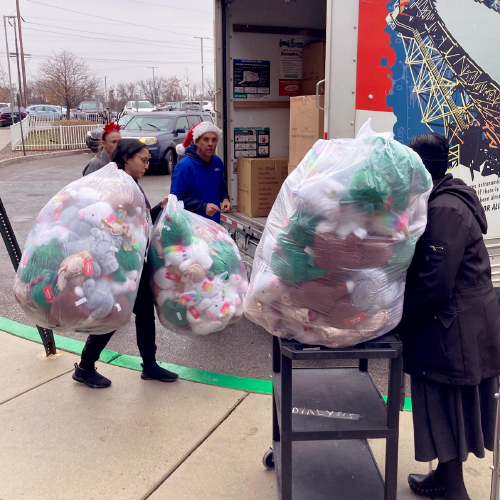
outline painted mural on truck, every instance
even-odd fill
[[[405,135],[405,124],[413,121],[411,114],[419,114],[422,127],[412,131],[412,135],[429,128],[444,134],[450,141],[450,166],[462,165],[469,168],[472,175],[479,171],[483,175],[500,174],[500,86],[465,50],[450,31],[439,14],[437,0],[399,0],[387,17],[388,26],[391,31],[391,45],[396,53],[396,61],[404,61],[404,69],[396,63],[393,67],[393,92],[387,98],[387,103],[392,107],[397,119],[395,127],[396,135]],[[480,1],[483,5],[491,10],[491,15],[500,15],[500,2],[489,0]],[[406,84],[400,85],[402,78]]]
[[[394,124],[393,131],[396,138],[406,145],[417,134],[431,130],[439,132],[448,138],[450,145],[450,164],[454,175],[460,177],[476,189],[487,214],[490,223],[500,224],[500,0],[392,0],[360,0],[358,60],[357,110],[382,112],[387,124]]]

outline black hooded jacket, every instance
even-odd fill
[[[459,179],[455,179],[448,174],[436,181],[429,199],[427,228],[415,247],[415,254],[407,274],[403,319],[399,328],[403,335],[405,371],[411,375],[431,380],[458,385],[477,385],[481,380],[500,374],[500,310],[491,281],[490,260],[482,237],[487,231],[487,221],[482,207],[474,190]]]

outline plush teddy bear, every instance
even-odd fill
[[[336,233],[321,233],[315,235],[314,250],[314,259],[317,266],[321,268],[327,269],[337,275],[341,275],[353,269],[377,267],[381,266],[387,263],[392,254],[394,242],[392,238],[371,238],[373,237],[362,238],[354,233],[350,233],[346,239],[340,239]]]
[[[187,308],[183,305],[179,303],[175,302],[171,300],[167,300],[163,306],[163,312],[167,320],[174,325],[179,327],[184,326],[188,326],[189,324],[187,317]]]
[[[114,298],[111,292],[111,287],[109,282],[103,279],[93,280],[95,279],[87,279],[83,285],[83,291],[86,298],[87,299],[85,303],[90,313],[90,317],[93,319],[98,319],[105,318],[111,311],[114,304]]]
[[[89,245],[89,250],[92,257],[99,265],[101,269],[101,273],[106,276],[111,274],[118,270],[119,266],[116,255],[120,248],[122,239],[121,236],[113,236],[96,228],[92,228]]]
[[[116,211],[123,209],[128,213],[136,212],[137,208],[141,208],[144,203],[144,198],[139,188],[130,184],[120,184],[120,185],[107,188],[102,193],[100,197],[101,201],[109,203]]]
[[[204,269],[202,265],[198,263],[194,263],[189,266],[183,273],[181,279],[175,290],[181,293],[195,288],[197,284],[203,281],[207,274],[206,270]]]
[[[269,304],[275,301],[281,301],[281,297],[286,291],[286,287],[272,271],[266,266],[266,268],[254,276],[253,287],[253,295],[257,301],[265,304]]]
[[[292,194],[293,198],[297,205],[297,209],[296,213],[306,213],[312,216],[334,219],[339,208],[339,202],[346,192],[346,188],[340,183],[330,177],[320,176],[316,176],[305,180]]]
[[[66,286],[62,292],[55,297],[51,304],[50,311],[48,317],[48,323],[51,328],[71,329],[82,326],[88,319],[90,315],[85,298],[80,295],[81,290],[72,286]]]
[[[85,251],[78,254],[69,256],[64,259],[60,266],[58,273],[57,288],[62,291],[66,286],[68,284],[74,287],[82,286],[85,279],[93,275],[93,263],[92,258],[89,252]]]

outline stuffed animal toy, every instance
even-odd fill
[[[253,287],[252,291],[255,298],[258,301],[265,304],[269,304],[275,301],[281,302],[281,297],[286,291],[285,286],[273,272],[268,267],[266,269],[257,274],[253,283]]]
[[[43,275],[45,271],[52,271],[57,273],[60,265],[64,259],[64,255],[62,251],[56,243],[56,240],[52,240],[49,244],[39,246],[33,249],[25,267],[23,268],[19,268],[18,275],[22,281],[28,283],[37,278]]]
[[[195,263],[189,266],[183,273],[179,284],[177,287],[177,291],[182,292],[196,288],[197,284],[203,281],[207,274],[205,270],[201,264]]]
[[[106,276],[111,274],[118,270],[119,266],[116,255],[121,246],[122,238],[121,236],[113,236],[97,228],[92,228],[89,246],[89,250],[92,257],[100,266],[102,274]]]
[[[49,310],[52,302],[59,291],[56,287],[57,275],[54,271],[48,270],[44,270],[41,276],[40,276],[30,281],[31,291],[31,301],[38,306],[38,308],[45,312]]]
[[[66,286],[64,290],[55,297],[51,304],[48,321],[51,328],[61,328],[68,329],[80,326],[88,320],[90,315],[85,298],[78,294],[76,288],[71,286]]]
[[[93,263],[92,258],[89,252],[85,251],[75,255],[71,255],[62,261],[58,273],[57,288],[62,291],[66,286],[68,284],[74,287],[81,287],[87,277],[93,276]]]
[[[109,223],[113,222],[116,218],[116,215],[112,207],[109,203],[102,202],[98,202],[93,204],[79,210],[78,215],[78,220],[85,222],[89,224],[95,228],[103,228],[103,221],[107,221]]]
[[[205,270],[209,270],[211,267],[213,262],[210,256],[210,249],[208,245],[205,241],[197,239],[193,239],[191,244],[186,248],[187,258],[180,264],[179,269],[183,272],[194,263],[200,264]]]
[[[147,261],[150,268],[154,271],[158,270],[164,266],[164,263],[163,254],[158,254],[157,250],[155,246],[151,245],[148,250],[148,254]]]
[[[209,276],[211,277],[224,275],[227,280],[231,274],[238,273],[240,268],[240,263],[239,254],[235,252],[235,248],[229,242],[222,240],[217,240],[210,246],[211,250],[212,265],[209,270]]]
[[[386,264],[392,255],[394,240],[390,238],[377,238],[373,237],[361,238],[354,233],[349,234],[345,240],[338,238],[336,233],[322,233],[316,235],[314,245],[315,262],[317,266],[326,269],[338,275],[342,275],[350,270],[362,268],[377,267]]]
[[[103,279],[98,280],[88,279],[83,283],[83,291],[86,298],[87,299],[85,303],[90,313],[90,317],[93,319],[98,319],[105,318],[111,311],[114,304],[113,294],[111,292],[111,287],[109,282]]]
[[[192,240],[192,232],[186,216],[178,212],[174,213],[169,212],[163,222],[163,227],[161,233],[161,243],[164,248],[176,245],[186,246],[191,244]]]
[[[339,208],[339,201],[345,194],[347,190],[343,185],[332,178],[321,175],[306,179],[297,190],[293,191],[292,196],[297,205],[297,210],[294,214],[308,214],[311,216],[325,218],[330,220],[334,219]]]
[[[189,324],[187,317],[187,310],[185,306],[179,303],[169,300],[164,303],[163,311],[166,318],[169,322],[176,326],[188,326]]]
[[[141,207],[144,202],[144,198],[139,188],[131,184],[121,184],[121,185],[110,187],[103,191],[100,196],[100,200],[110,204],[116,212],[120,209],[126,210],[126,213],[135,213],[137,209]]]
[[[181,245],[176,245],[172,246],[169,246],[164,249],[164,264],[166,267],[173,266],[180,267],[182,263],[188,260],[187,252],[185,247]]]

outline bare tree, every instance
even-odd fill
[[[214,83],[213,79],[209,78],[208,78],[204,80],[204,86],[205,100],[212,101],[213,103],[215,95],[214,84]]]
[[[163,79],[160,95],[160,100],[163,102],[176,102],[183,99],[183,92],[182,90],[183,84],[179,78],[174,76],[167,79]]]
[[[0,64],[0,101],[5,102],[9,102],[10,97],[9,94],[9,81],[7,72],[4,69],[1,63]]]
[[[189,70],[185,67],[184,74],[184,78],[182,81],[182,86],[185,92],[185,96],[187,100],[191,100],[192,99],[193,91],[193,86],[194,84],[191,78],[191,74]]]
[[[100,89],[100,81],[95,74],[91,72],[85,61],[73,53],[63,50],[47,60],[41,65],[39,70],[40,76],[40,83],[44,91],[46,98],[52,103],[66,106],[67,110],[67,117],[70,118],[70,109],[76,106],[82,101],[92,99]]]

